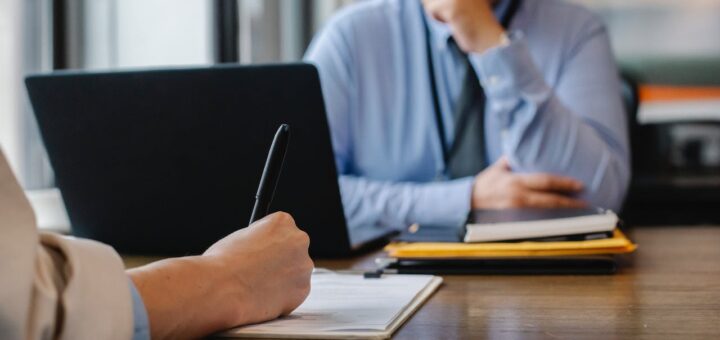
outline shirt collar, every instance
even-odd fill
[[[427,21],[436,47],[442,50],[447,48],[448,41],[451,36],[451,31],[448,25],[436,20],[428,15],[424,8],[420,8]],[[494,6],[493,10],[496,18],[501,18],[506,15],[507,11],[509,10],[510,0],[499,0]]]

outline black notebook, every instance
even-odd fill
[[[401,274],[465,275],[565,275],[569,274],[576,275],[605,275],[614,274],[617,270],[617,265],[614,256],[579,256],[557,257],[509,258],[481,259],[397,259],[388,265],[386,269],[394,270]]]

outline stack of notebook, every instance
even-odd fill
[[[475,211],[465,228],[459,229],[413,226],[385,249],[389,258],[381,261],[390,268],[406,273],[539,273],[556,274],[567,273],[606,274],[615,272],[617,267],[614,255],[634,252],[636,246],[618,229],[619,219],[613,212],[594,209],[571,209],[543,210],[524,209],[518,210]]]

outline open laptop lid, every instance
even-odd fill
[[[271,210],[291,212],[299,226],[311,235],[311,253],[315,256],[347,255],[358,244],[351,244],[343,213],[329,131],[317,71],[313,66],[299,64],[276,66],[223,66],[208,68],[86,73],[67,72],[29,77],[26,82],[43,138],[76,235],[105,242],[126,253],[159,254],[185,254],[200,253],[215,241],[247,224],[264,162],[275,131],[282,122],[293,128],[285,164]],[[364,243],[383,236],[377,233],[353,240]]]

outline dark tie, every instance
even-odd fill
[[[466,53],[460,49],[451,37],[448,42],[448,47],[452,53],[459,54],[463,60],[465,72],[463,84],[457,104],[453,113],[454,125],[454,138],[447,156],[447,172],[451,179],[476,175],[486,167],[484,128],[484,117],[485,95],[484,91]]]

